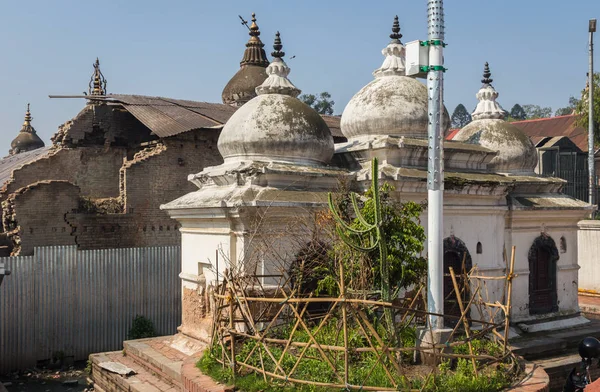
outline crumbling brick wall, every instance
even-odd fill
[[[39,181],[56,180],[64,180],[79,186],[83,195],[98,198],[119,197],[119,170],[127,153],[126,147],[79,147],[77,148],[60,148],[53,152],[15,170],[12,174],[11,178],[4,187],[2,201],[9,194],[28,185]]]
[[[80,192],[79,187],[67,181],[40,181],[19,189],[9,195],[7,199],[2,202],[3,222],[3,229],[13,245],[12,255],[32,255],[34,246],[69,245],[75,245],[75,239],[72,235],[72,229],[65,218],[66,214],[77,210],[79,204]]]
[[[158,139],[148,128],[118,104],[102,104],[94,105],[88,104],[76,117],[60,126],[57,132],[51,139],[54,145],[68,147],[97,145],[126,146],[131,146]]]
[[[207,129],[199,129],[163,139],[159,143],[136,154],[131,160],[126,162],[121,169],[121,191],[126,213],[135,215],[138,226],[138,236],[139,246],[150,246],[178,244],[180,240],[177,222],[169,218],[166,212],[159,210],[160,205],[198,189],[186,179],[189,174],[200,172],[204,167],[222,164],[223,160],[217,149],[219,130]]]

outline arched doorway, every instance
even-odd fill
[[[530,314],[540,314],[554,312],[558,310],[557,302],[556,265],[559,258],[558,250],[553,239],[547,235],[543,234],[535,239],[529,251],[528,257],[529,265],[529,306]]]
[[[455,273],[458,286],[462,289],[466,283],[462,275],[463,269],[468,272],[472,267],[472,261],[471,256],[464,242],[458,238],[451,236],[443,240],[444,254],[444,314],[456,316],[460,316],[461,314],[449,269],[451,266]],[[455,318],[444,318],[444,324],[448,327],[454,327],[459,319]],[[461,299],[462,299],[464,306],[469,302],[469,290],[467,287],[462,293]]]

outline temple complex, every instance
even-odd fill
[[[428,101],[425,84],[405,74],[405,50],[397,17],[392,28],[391,40],[382,51],[384,58],[382,66],[373,72],[374,79],[354,95],[345,108],[341,120],[341,132],[347,140],[334,145],[330,129],[316,112],[295,98],[301,92],[288,78],[290,70],[284,61],[280,35],[276,36],[272,61],[266,69],[267,78],[255,90],[257,96],[250,99],[226,122],[216,144],[224,162],[190,174],[189,180],[199,188],[160,207],[180,223],[182,236],[182,259],[183,319],[180,331],[193,338],[207,340],[210,315],[208,293],[227,267],[262,275],[264,285],[274,284],[268,277],[292,261],[303,244],[310,240],[311,230],[299,222],[326,208],[327,192],[335,190],[341,178],[352,190],[363,191],[370,187],[371,159],[379,159],[379,179],[394,186],[393,196],[399,200],[425,201],[427,197],[427,149]],[[444,269],[460,269],[463,258],[469,268],[477,264],[479,272],[488,275],[502,275],[506,269],[503,252],[516,245],[516,276],[513,287],[513,321],[524,330],[552,328],[551,318],[564,317],[568,326],[587,322],[579,314],[577,295],[577,222],[589,214],[592,206],[560,193],[564,180],[536,175],[537,156],[531,142],[522,131],[503,120],[504,111],[496,100],[499,95],[492,85],[491,73],[486,62],[481,88],[476,96],[479,101],[471,123],[444,145]],[[502,283],[488,285],[492,299],[503,295]],[[444,281],[444,292],[452,292],[451,282]],[[449,127],[447,111],[442,129]],[[427,230],[427,216],[423,214],[422,223]],[[258,248],[266,243],[270,251]],[[445,306],[451,313],[453,304]]]

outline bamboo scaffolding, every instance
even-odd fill
[[[291,287],[290,276],[275,275],[280,278],[277,287],[263,287],[259,275],[233,276],[232,271],[226,271],[224,278],[211,293],[214,306],[212,310],[214,326],[211,335],[211,347],[221,347],[221,358],[215,361],[232,368],[234,375],[240,376],[240,369],[260,373],[265,382],[280,380],[293,383],[348,390],[387,391],[399,390],[399,376],[404,373],[401,363],[403,355],[425,350],[433,355],[434,360],[460,358],[470,360],[475,376],[479,375],[482,368],[498,362],[516,362],[508,346],[508,331],[511,313],[512,282],[514,275],[515,248],[513,247],[510,265],[507,261],[506,277],[479,275],[476,266],[467,271],[464,257],[460,276],[450,267],[449,272],[461,316],[433,314],[419,308],[419,296],[426,308],[426,297],[421,286],[401,306],[375,299],[355,298],[346,284],[344,266],[339,262],[339,297],[315,297],[312,292],[303,296],[299,287]],[[430,314],[456,320],[456,324],[447,342],[420,347],[399,347],[389,334],[381,335],[376,327],[385,308],[395,313],[395,328],[411,327]],[[330,382],[325,382],[303,379],[295,374],[302,361],[307,359],[325,362],[331,371]],[[497,356],[475,352],[472,341],[491,335],[503,348],[503,355]],[[361,377],[361,385],[353,385],[351,358],[368,354],[374,359]],[[490,300],[487,281],[505,281],[503,301]],[[370,377],[379,366],[383,369],[388,387],[369,385]],[[350,347],[350,324],[356,329],[363,342],[361,347]],[[255,345],[241,358],[235,346],[249,340],[256,341]],[[328,303],[328,309],[317,316],[308,312],[309,305]],[[322,332],[331,320],[337,320],[337,334],[328,332],[328,341],[322,337]],[[468,346],[468,354],[453,353],[451,349],[463,345]],[[469,317],[471,308],[477,308],[481,321]],[[461,325],[466,337],[453,339]],[[435,374],[435,367],[424,379],[424,387]],[[300,330],[305,341],[297,341],[296,336]],[[478,323],[478,329],[471,329],[471,323]],[[285,358],[294,358],[294,363],[286,360],[283,366]],[[503,326],[504,333],[497,332]]]

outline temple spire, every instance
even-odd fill
[[[496,100],[499,94],[491,84],[493,81],[491,78],[491,74],[488,63],[486,61],[484,68],[483,78],[481,81],[483,85],[478,92],[476,96],[479,101],[472,115],[472,120],[498,119],[502,119],[506,116],[506,112]]]
[[[250,38],[246,45],[246,47],[240,66],[249,65],[256,65],[264,67],[267,67],[269,63],[264,49],[264,45],[260,39],[260,31],[256,21],[255,13],[252,13],[252,22],[249,28],[249,32]]]
[[[256,88],[256,92],[258,95],[267,94],[282,94],[296,97],[300,94],[301,90],[297,89],[288,78],[290,71],[290,69],[284,61],[285,52],[282,51],[283,47],[279,32],[277,32],[275,38],[273,47],[274,51],[272,52],[273,60],[266,70],[268,77],[261,85]]]
[[[27,106],[27,110],[25,114],[24,122],[17,136],[11,143],[11,149],[9,150],[9,154],[12,155],[27,151],[30,151],[39,148],[44,147],[44,142],[40,139],[31,123],[32,122],[32,118],[30,110],[30,105],[28,102]]]
[[[399,39],[403,36],[400,33],[400,27],[398,17],[396,14],[392,28],[392,34],[390,34],[391,41],[382,51],[383,56],[384,54],[385,59],[381,67],[374,71],[373,74],[376,78],[394,75],[401,76],[405,76],[405,48]]]
[[[393,40],[390,42],[394,43],[401,44],[400,38],[401,39],[402,38],[402,34],[400,34],[400,28],[398,16],[396,15],[394,19],[392,30],[392,34],[390,34],[390,38]]]
[[[485,85],[491,85],[491,84],[493,81],[494,80],[490,78],[491,76],[491,71],[490,71],[488,62],[485,62],[483,75],[483,79],[480,81]]]
[[[106,95],[106,88],[107,82],[105,78],[100,69],[100,63],[98,57],[93,65],[94,71],[90,80],[88,92],[89,95],[101,96]]]
[[[28,102],[27,106],[27,110],[25,115],[24,122],[22,127],[21,132],[32,132],[33,128],[32,129],[31,123],[32,119],[30,111],[30,105]]]

